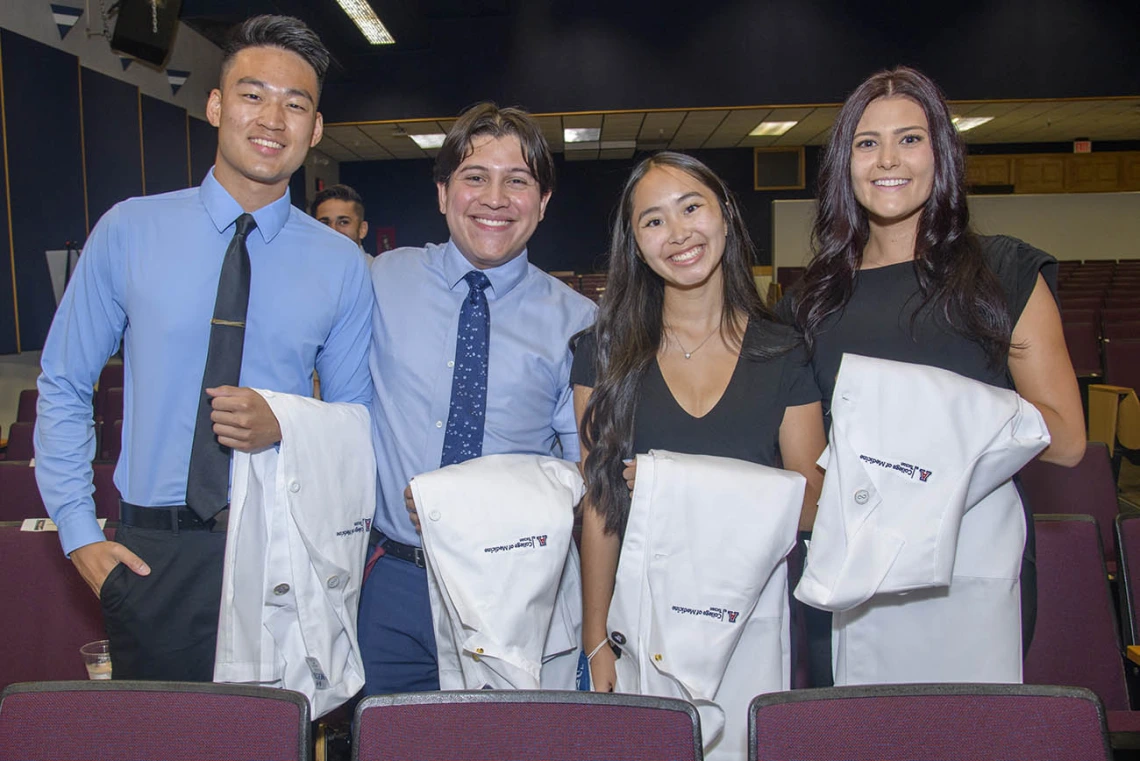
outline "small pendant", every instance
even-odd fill
[[[691,354],[690,352],[686,352],[685,354],[684,352],[684,358],[687,360],[691,358]]]

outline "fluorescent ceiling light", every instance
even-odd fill
[[[434,133],[430,134],[414,134],[408,136],[422,149],[437,149],[443,146],[446,136],[444,133]]]
[[[563,131],[563,138],[565,143],[597,142],[600,138],[601,128],[565,128]]]
[[[982,125],[991,121],[994,117],[989,116],[985,117],[953,117],[952,121],[959,132],[964,132]]]
[[[750,136],[776,136],[783,135],[798,123],[798,121],[763,121],[755,128],[750,132]]]
[[[377,16],[374,10],[366,0],[337,0],[338,4],[346,14],[360,30],[371,45],[395,44],[395,40]]]

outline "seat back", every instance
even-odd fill
[[[286,690],[238,685],[107,680],[28,683],[8,687],[0,698],[0,745],[9,757],[32,761],[71,759],[124,759],[147,758],[171,761],[266,761],[308,761],[312,758],[309,705],[303,695]]]
[[[1112,322],[1105,320],[1103,324],[1103,332],[1105,340],[1132,339],[1140,339],[1140,321],[1118,322]]]
[[[1077,466],[1070,468],[1034,460],[1024,467],[1019,478],[1025,499],[1034,514],[1089,514],[1096,520],[1103,546],[1108,553],[1106,560],[1115,561],[1117,552],[1113,524],[1119,509],[1115,479],[1107,446],[1102,442],[1087,442],[1084,456]]]
[[[1140,644],[1140,513],[1119,514],[1115,519],[1116,538],[1119,551],[1119,567],[1118,580],[1121,591],[1121,612],[1124,619],[1124,628],[1127,644]]]
[[[475,761],[509,758],[513,761],[661,761],[699,761],[702,757],[699,721],[695,708],[688,702],[654,697],[570,691],[457,691],[367,697],[357,708],[353,731],[353,761],[461,759]]]
[[[935,685],[889,685],[802,690],[761,695],[753,700],[749,712],[749,761],[908,761],[958,761],[965,758],[974,761],[1090,761],[1111,759],[1103,706],[1094,694],[1085,689],[1018,685],[939,684]]]
[[[807,267],[799,266],[780,266],[776,272],[776,281],[781,287],[786,294],[787,290],[801,279]]]
[[[1062,325],[1065,340],[1076,376],[1100,376],[1102,372],[1101,359],[1097,336],[1097,328],[1095,322],[1079,322],[1065,321]]]
[[[86,670],[79,652],[81,645],[106,638],[99,601],[61,550],[57,532],[23,532],[17,525],[0,526],[0,625],[0,686],[16,682],[86,678]],[[7,747],[0,740],[0,748]]]
[[[5,459],[27,461],[34,458],[34,422],[28,422],[16,421],[10,426]]]
[[[94,501],[97,517],[115,521],[119,521],[120,513],[120,500],[121,496],[113,480],[116,464],[108,462],[95,462],[93,466]]]
[[[6,461],[0,461],[0,521],[18,521],[27,518],[46,518],[47,514],[35,478],[35,470],[28,461]]]
[[[1034,636],[1024,663],[1025,684],[1081,686],[1094,690],[1109,711],[1126,711],[1130,709],[1126,686],[1122,652],[1114,609],[1108,584],[1099,531],[1093,518],[1086,515],[1035,515],[1037,562],[1037,615]]]
[[[38,395],[38,389],[25,389],[20,392],[18,404],[17,421],[22,422],[34,422],[36,418]]]
[[[1105,371],[1105,383],[1140,390],[1140,340],[1130,339],[1119,339],[1104,343]]]

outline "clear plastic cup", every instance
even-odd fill
[[[81,647],[80,651],[87,669],[89,679],[96,680],[112,679],[112,665],[108,639],[88,643]]]

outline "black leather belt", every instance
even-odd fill
[[[383,548],[385,553],[395,558],[412,564],[421,569],[426,568],[426,559],[422,548],[398,542],[373,529],[372,533],[378,544]]]
[[[208,521],[203,521],[189,507],[182,505],[159,507],[139,506],[120,500],[120,522],[130,527],[155,530],[167,530],[177,533],[181,531],[200,531],[225,532],[228,526],[229,508],[225,508]]]

